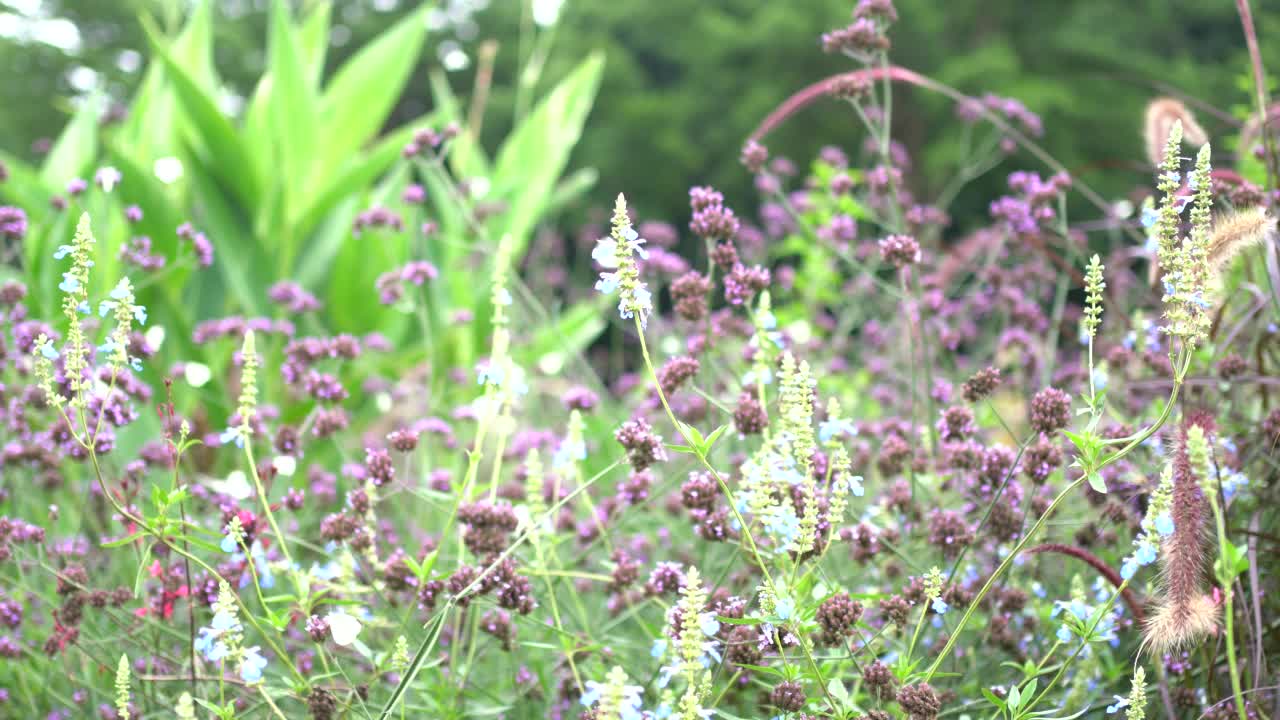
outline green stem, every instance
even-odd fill
[[[250,469],[250,474],[253,479],[255,490],[262,504],[264,513],[275,536],[292,574],[295,566],[283,533],[280,530],[271,508],[270,503],[258,472],[250,441],[246,436],[244,444],[245,453]]]
[[[973,600],[969,603],[955,630],[949,636],[947,642],[934,662],[925,673],[924,681],[929,682],[955,645],[965,627],[997,580],[1012,564],[1015,559],[1042,527],[1065,498],[1083,484],[1086,476],[1082,476],[1072,482],[1056,496],[1042,515],[988,578]]]
[[[697,459],[714,477],[720,490],[725,494],[727,503],[735,520],[742,529],[742,536],[747,542],[756,562],[760,568],[770,590],[776,592],[778,589],[746,521],[737,507],[731,491],[722,475],[712,466],[706,456],[703,448],[689,437],[683,423],[679,422],[675,416],[662,389],[645,340],[644,327],[638,314],[634,320],[645,366],[653,383],[661,403],[669,419],[688,447],[692,448]],[[837,703],[826,688],[826,682],[806,642],[802,638],[800,645],[823,691],[832,707],[838,707]]]
[[[1215,494],[1210,494],[1210,503],[1214,512],[1219,550],[1219,581],[1222,586],[1224,601],[1225,636],[1229,674],[1235,706],[1240,720],[1248,720],[1243,695],[1239,669],[1236,656],[1233,626],[1233,603],[1234,569],[1228,566],[1228,559],[1225,548],[1228,541],[1222,509]]]

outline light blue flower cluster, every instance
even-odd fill
[[[261,681],[267,661],[262,655],[259,646],[241,647],[243,628],[238,618],[235,602],[228,587],[224,583],[220,586],[218,598],[214,605],[215,614],[209,626],[200,628],[194,643],[195,650],[204,656],[210,662],[224,664],[237,664],[239,677],[246,683],[255,683]]]
[[[611,708],[617,711],[617,717],[623,720],[642,720],[645,716],[642,711],[642,696],[643,688],[635,685],[623,685],[619,688],[613,688],[609,682],[586,681],[585,686],[585,691],[580,697],[579,702],[584,706],[589,708],[600,701],[605,692],[612,690],[620,695],[618,708]]]
[[[1171,536],[1174,531],[1174,524],[1171,512],[1172,481],[1170,472],[1166,470],[1160,484],[1150,498],[1147,513],[1141,525],[1142,531],[1134,540],[1135,551],[1122,561],[1120,573],[1123,579],[1130,581],[1140,568],[1153,564],[1157,559],[1162,539]]]
[[[648,252],[642,247],[645,242],[632,227],[624,197],[619,195],[614,210],[611,235],[600,239],[592,252],[592,258],[605,269],[594,287],[603,294],[610,295],[618,291],[620,295],[619,314],[624,319],[639,318],[642,327],[647,324],[647,319],[652,310],[652,295],[640,278],[638,260],[648,259]]]
[[[1097,607],[1087,604],[1082,598],[1073,598],[1068,601],[1056,601],[1050,614],[1051,618],[1063,617],[1063,621],[1056,633],[1056,638],[1063,643],[1069,643],[1078,638],[1089,641],[1105,641],[1110,642],[1118,639],[1116,633],[1116,620],[1114,612],[1105,613],[1097,622],[1091,633],[1087,634],[1092,617]]]
[[[698,630],[706,639],[701,644],[701,654],[696,660],[702,667],[708,669],[715,663],[723,662],[719,647],[719,641],[714,638],[722,626],[713,612],[705,612],[698,615]],[[661,668],[657,684],[657,688],[666,688],[674,676],[684,671],[682,658],[676,656],[671,662]],[[657,638],[651,649],[652,658],[661,658],[666,655],[669,643],[666,638]]]

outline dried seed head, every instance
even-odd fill
[[[1196,470],[1195,455],[1201,454],[1198,449],[1204,444],[1204,428],[1193,424],[1180,432],[1173,454],[1173,491],[1171,508],[1174,531],[1164,542],[1161,558],[1163,574],[1163,586],[1155,609],[1146,624],[1144,644],[1155,653],[1163,653],[1190,643],[1213,632],[1217,625],[1218,610],[1216,602],[1203,590],[1203,579],[1208,560],[1205,548],[1207,531],[1207,504]]]
[[[1149,103],[1146,109],[1143,130],[1144,142],[1148,159],[1152,165],[1159,165],[1161,160],[1173,126],[1176,121],[1182,125],[1182,136],[1185,141],[1195,146],[1204,145],[1208,140],[1207,135],[1188,108],[1179,100],[1165,97],[1156,99]]]
[[[1215,272],[1222,272],[1234,257],[1246,249],[1264,240],[1274,237],[1276,230],[1276,219],[1271,216],[1262,207],[1255,207],[1218,217],[1213,223],[1209,241],[1208,260]]]

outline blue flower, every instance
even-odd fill
[[[253,562],[258,581],[259,587],[266,589],[273,588],[275,583],[273,574],[260,541],[255,540],[249,551]],[[250,580],[250,573],[243,573],[239,584],[241,588],[246,587]]]
[[[1154,208],[1147,207],[1142,210],[1140,222],[1144,228],[1150,228],[1158,221],[1158,214]]]
[[[318,579],[326,581],[331,580],[340,574],[340,568],[337,563],[333,561],[329,561],[324,566],[313,564],[310,570],[310,574]]]
[[[227,646],[219,639],[222,633],[207,627],[201,627],[194,643],[195,650],[203,655],[211,662],[217,662],[225,657],[228,652]]]
[[[608,295],[616,291],[619,286],[619,282],[618,273],[601,273],[598,280],[595,285],[595,289],[603,294]]]
[[[825,444],[837,436],[855,436],[859,433],[851,420],[837,418],[824,421],[819,425],[818,435],[820,442]]]
[[[1140,566],[1136,560],[1132,558],[1126,558],[1122,564],[1120,572],[1122,579],[1129,580],[1135,575]]]
[[[585,444],[581,442],[570,442],[567,440],[560,444],[553,456],[552,463],[552,467],[558,469],[570,466],[573,462],[585,460],[587,456]]]
[[[931,605],[932,608],[937,614],[942,615],[946,613],[950,609],[948,604],[940,597],[934,599]]]
[[[72,273],[68,272],[69,273],[63,273],[63,280],[58,286],[61,291],[68,293],[73,292],[80,287],[80,282]]]
[[[221,633],[235,628],[239,625],[235,617],[231,612],[223,611],[215,613],[210,626],[213,630]]]
[[[54,258],[59,260],[63,259],[75,249],[69,245],[60,245],[55,252],[53,256]]]
[[[238,540],[232,534],[226,534],[220,542],[220,548],[224,553],[232,554],[238,551]]]
[[[221,433],[219,437],[219,444],[225,444],[234,441],[238,448],[244,448],[244,438],[240,427],[229,427]]]
[[[1154,526],[1157,532],[1163,537],[1167,537],[1173,534],[1174,530],[1174,523],[1170,514],[1166,512],[1157,516],[1154,521]]]
[[[260,654],[260,650],[258,646],[253,646],[245,649],[240,668],[240,676],[242,680],[248,683],[256,683],[262,679],[262,671],[267,664],[267,660]]]
[[[47,342],[41,346],[40,351],[42,356],[51,361],[59,358],[59,352],[53,347],[52,343]]]
[[[1223,493],[1226,500],[1230,501],[1239,490],[1241,488],[1249,484],[1249,480],[1247,476],[1239,472],[1234,472],[1223,481],[1222,486]]]
[[[650,652],[652,658],[661,658],[666,652],[668,646],[668,642],[666,638],[658,638],[655,639]]]
[[[499,387],[502,384],[503,374],[501,367],[492,363],[483,363],[477,365],[476,370],[478,385],[492,384]]]
[[[616,241],[608,238],[601,238],[591,252],[591,257],[604,268],[615,268],[619,266],[618,249],[618,245]]]
[[[77,306],[76,310],[81,314],[87,315],[91,314],[91,310],[89,305],[87,301],[81,301]]]
[[[788,597],[784,597],[777,600],[775,604],[775,615],[779,618],[784,621],[791,619],[795,611],[795,601]]]
[[[1056,634],[1057,639],[1062,642],[1065,643],[1071,642],[1072,638],[1071,630],[1065,624],[1060,626]]]
[[[1157,558],[1157,554],[1156,549],[1152,543],[1142,543],[1138,548],[1134,556],[1135,560],[1141,565],[1145,566],[1154,563]]]
[[[702,613],[700,620],[700,628],[705,636],[712,637],[720,630],[721,624],[715,617],[713,613]]]
[[[1113,714],[1124,708],[1129,704],[1127,699],[1120,696],[1113,696],[1117,702],[1106,707],[1106,714]]]

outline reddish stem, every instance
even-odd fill
[[[1032,554],[1041,553],[1057,553],[1074,557],[1084,562],[1094,569],[1114,586],[1120,589],[1123,580],[1118,572],[1114,570],[1091,552],[1079,547],[1056,543],[1044,543],[1031,548],[1025,551]],[[1145,613],[1141,604],[1136,597],[1131,588],[1125,587],[1121,592],[1121,596],[1138,626],[1142,626],[1145,622]]]

